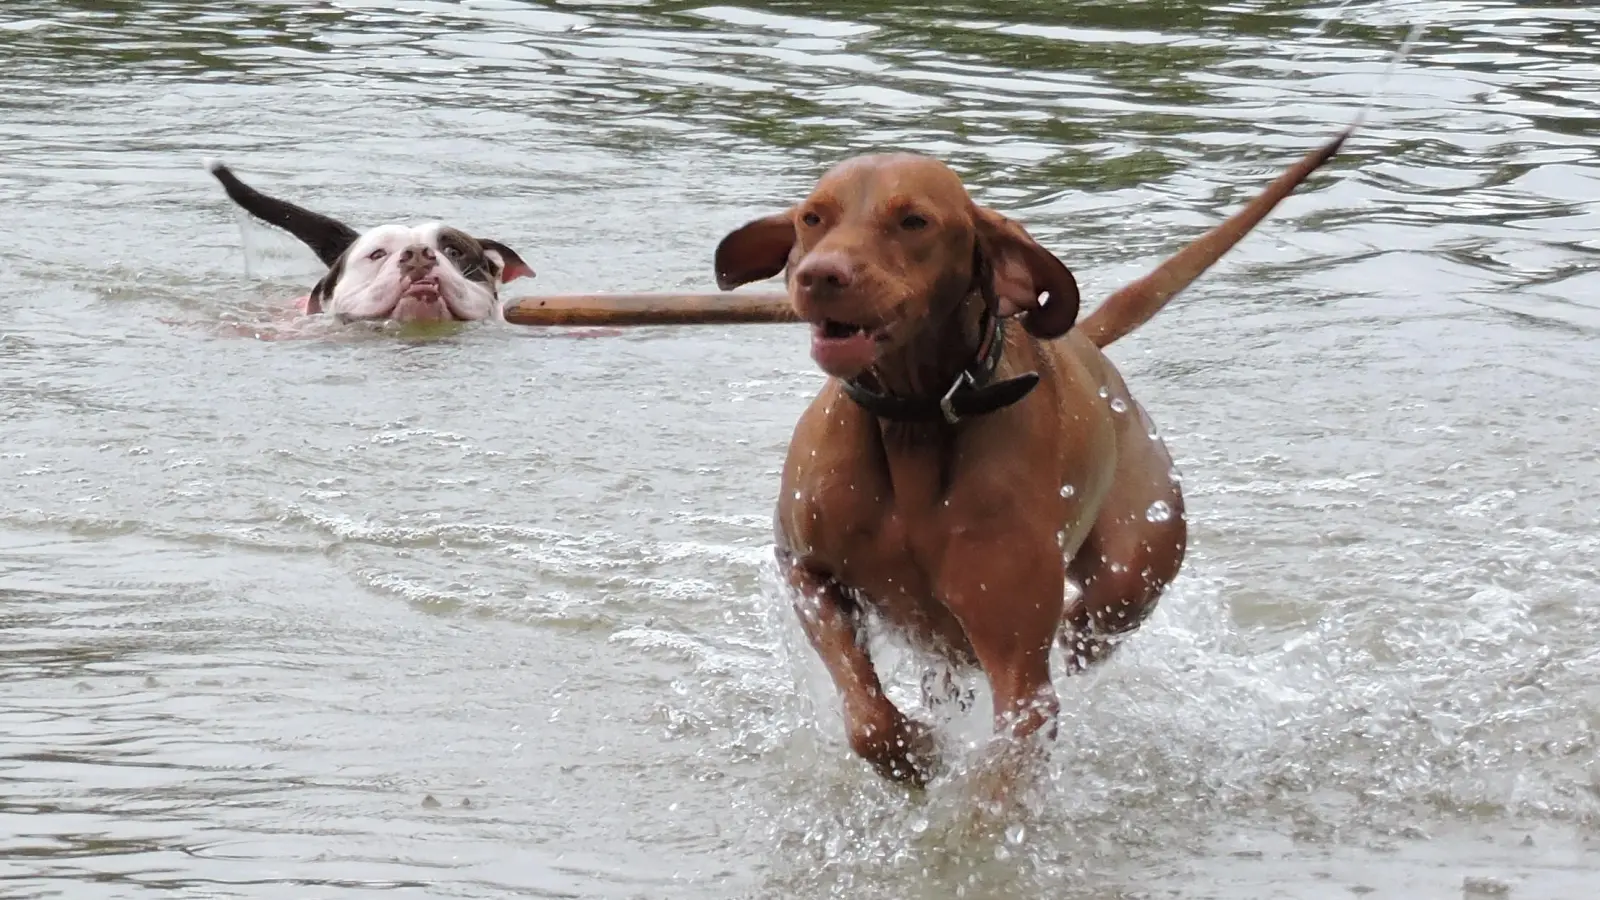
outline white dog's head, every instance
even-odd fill
[[[391,319],[396,321],[505,320],[498,294],[499,285],[536,274],[514,251],[498,241],[478,238],[434,221],[413,227],[396,224],[381,226],[360,234],[340,221],[261,192],[239,180],[221,160],[206,160],[206,167],[223,186],[228,196],[252,215],[299,238],[330,268],[304,301],[307,313],[327,312],[343,319]]]
[[[376,227],[361,235],[332,263],[325,277],[312,289],[306,308],[309,313],[326,312],[343,319],[390,319],[399,322],[504,319],[497,292],[500,285],[535,273],[512,249],[497,241],[475,238],[455,228],[432,221],[415,227],[395,224]]]

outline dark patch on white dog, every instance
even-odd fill
[[[205,165],[233,200],[254,217],[287,231],[308,246],[330,268],[312,290],[305,306],[308,313],[328,312],[344,319],[390,319],[405,321],[504,319],[497,288],[519,277],[534,277],[534,271],[513,249],[498,241],[480,238],[438,222],[383,225],[360,233],[339,221],[263,193],[243,183],[222,163],[213,159]]]

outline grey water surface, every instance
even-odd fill
[[[1518,898],[1589,900],[1600,895],[1600,352],[1599,8],[1559,1],[1035,0],[682,2],[5,0],[0,27],[0,897],[1096,898]],[[790,425],[820,382],[799,325],[644,329],[602,338],[488,325],[425,335],[336,328],[290,335],[283,308],[319,276],[310,252],[235,213],[198,160],[221,156],[249,181],[360,225],[436,217],[516,246],[539,273],[510,292],[709,288],[714,243],[731,227],[792,202],[828,164],[854,152],[900,147],[940,154],[983,201],[1018,217],[1074,268],[1091,299],[1144,272],[1357,115],[1410,24],[1429,25],[1345,152],[1197,286],[1111,353],[1175,451],[1189,497],[1192,555],[1153,621],[1103,670],[1061,683],[1064,717],[1044,792],[1017,821],[972,825],[960,772],[920,797],[879,781],[843,746],[834,701],[769,572],[771,506]],[[984,734],[982,711],[949,724],[958,745]],[[916,670],[894,653],[897,693],[909,696]]]

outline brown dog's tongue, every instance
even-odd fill
[[[1114,293],[1096,308],[1075,329],[1102,348],[1125,336],[1147,321],[1176,295],[1191,284],[1245,236],[1313,172],[1334,156],[1353,130],[1353,125],[1324,146],[1313,151],[1276,179],[1259,195],[1242,209],[1159,265],[1154,271]]]

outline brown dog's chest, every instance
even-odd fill
[[[1053,379],[1020,402],[958,432],[906,432],[885,428],[834,389],[825,390],[802,417],[785,468],[776,521],[779,542],[806,568],[837,583],[889,625],[930,649],[942,650],[963,663],[972,659],[969,640],[952,607],[965,607],[965,614],[1020,615],[1021,593],[1046,595],[1042,603],[1059,604],[1065,587],[1065,560],[1079,548],[1111,483],[1117,458],[1112,415],[1095,393],[1099,383],[1071,359],[1063,358],[1046,367]],[[1056,568],[1028,590],[1017,591],[1018,560],[1055,558]]]
[[[850,510],[858,514],[844,517],[815,550],[817,559],[830,560],[835,579],[885,624],[926,649],[937,651],[963,662],[971,661],[971,650],[964,631],[943,600],[944,587],[941,582],[950,527],[936,514],[925,511],[907,512],[890,505],[868,511]],[[850,505],[828,505],[825,497],[823,506],[831,510],[830,518],[838,518]]]
[[[952,560],[951,541],[974,528],[972,505],[952,501],[946,485],[950,474],[937,464],[885,467],[818,459],[817,464],[793,469],[778,511],[783,537],[811,569],[825,573],[886,624],[924,648],[946,654],[959,663],[973,661],[967,635],[945,601]],[[1006,498],[996,497],[998,508],[1014,507]]]

